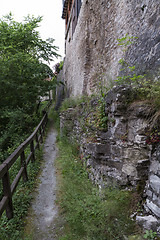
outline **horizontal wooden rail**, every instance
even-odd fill
[[[2,200],[1,198],[0,205],[0,217],[5,210],[6,210],[6,214],[8,219],[11,219],[13,216],[13,210],[12,197],[21,178],[22,176],[24,181],[28,181],[27,168],[28,163],[29,165],[30,159],[33,163],[35,160],[35,151],[43,141],[43,137],[45,130],[48,118],[47,111],[50,105],[51,105],[51,101],[49,101],[49,102],[43,111],[44,116],[32,134],[8,157],[0,166],[0,179],[2,179],[3,193]],[[19,157],[21,162],[21,167],[15,178],[11,184],[10,181],[9,171],[12,166],[18,159]],[[30,147],[30,152],[28,156],[26,158],[25,154],[25,150],[29,145]],[[35,140],[36,144],[33,144]]]

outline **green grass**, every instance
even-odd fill
[[[130,206],[132,193],[127,191],[123,191],[113,188],[109,188],[102,191],[99,191],[97,187],[93,185],[89,179],[87,174],[78,155],[78,148],[69,143],[64,136],[58,140],[59,156],[56,162],[59,174],[59,192],[57,201],[60,205],[61,212],[62,216],[65,220],[64,235],[59,238],[59,240],[106,240],[125,239],[125,237],[135,232],[135,223],[129,219],[130,213]]]
[[[68,109],[69,108],[74,108],[81,105],[86,104],[93,98],[94,98],[94,95],[90,95],[92,96],[86,96],[72,97],[66,98],[63,102],[61,107],[60,110],[62,112]]]

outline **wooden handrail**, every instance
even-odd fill
[[[13,216],[13,212],[12,197],[21,178],[23,175],[23,180],[26,181],[28,180],[27,170],[27,166],[32,158],[32,162],[36,161],[35,160],[35,152],[36,148],[39,148],[39,144],[43,142],[43,137],[48,118],[47,111],[50,105],[51,105],[51,101],[49,101],[49,102],[43,111],[44,115],[42,119],[32,134],[20,145],[18,147],[0,166],[0,179],[2,179],[3,187],[3,194],[2,198],[0,202],[0,217],[5,210],[6,210],[6,214],[8,219],[11,219]],[[21,167],[18,173],[12,183],[10,183],[9,170],[19,157],[21,158]],[[24,150],[30,145],[30,152],[28,156],[26,158]],[[35,147],[34,144],[34,139],[36,142]]]

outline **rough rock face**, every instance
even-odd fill
[[[135,65],[138,73],[150,75],[155,77],[159,77],[160,63],[160,7],[159,0],[97,0],[84,0],[81,9],[76,29],[72,38],[68,37],[66,40],[66,54],[64,66],[64,77],[69,93],[74,96],[86,93],[90,94],[95,91],[103,75],[106,79],[106,85],[110,80],[114,80],[119,74],[120,64],[117,63],[124,55],[122,47],[118,45],[117,39],[120,39],[127,34],[134,37],[138,37],[135,44],[132,44],[125,56],[130,65]]]
[[[134,97],[130,88],[118,87],[119,88],[114,88],[107,94],[105,111],[108,118],[108,131],[96,131],[95,136],[91,138],[88,138],[88,134],[82,130],[78,120],[77,115],[74,114],[75,110],[71,108],[65,113],[61,114],[61,128],[63,124],[69,130],[70,134],[74,131],[73,135],[78,137],[81,143],[81,154],[87,159],[86,164],[91,178],[100,186],[113,184],[113,182],[117,185],[125,186],[129,185],[133,186],[137,186],[138,182],[143,181],[147,178],[149,162],[149,150],[146,144],[146,137],[145,133],[148,125],[146,117],[146,107],[142,102],[134,106],[128,105],[127,101]]]
[[[109,91],[105,99],[105,111],[108,118],[107,122],[108,126],[107,130],[97,130],[89,134],[90,130],[88,128],[84,130],[84,127],[81,123],[80,117],[83,115],[83,111],[71,108],[61,114],[61,130],[67,128],[69,134],[72,139],[77,140],[80,144],[80,148],[81,156],[84,162],[90,178],[101,188],[107,186],[115,186],[137,188],[145,189],[145,194],[146,198],[145,205],[145,212],[147,216],[140,216],[137,220],[147,228],[150,226],[157,229],[160,224],[160,148],[157,144],[153,149],[152,146],[147,144],[147,129],[149,128],[148,117],[154,115],[154,110],[144,102],[133,102],[135,95],[134,91],[128,87],[123,86],[119,87],[115,87]],[[86,117],[87,113],[84,114]]]
[[[150,224],[152,229],[157,227],[157,229],[160,233],[160,144],[154,151],[151,155],[150,162],[149,172],[148,177],[149,175],[148,180],[146,186],[146,201],[144,206],[147,215],[154,215],[155,217],[154,223]],[[147,223],[148,225],[148,221],[146,221]]]

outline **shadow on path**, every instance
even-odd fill
[[[58,208],[55,203],[56,197],[56,171],[54,167],[54,159],[55,161],[57,151],[55,143],[57,134],[53,127],[50,127],[45,142],[43,149],[43,160],[42,169],[40,175],[38,179],[39,182],[32,205],[27,218],[27,223],[25,231],[25,236],[28,235],[23,239],[36,240],[52,240],[56,239],[56,220],[58,213]]]

